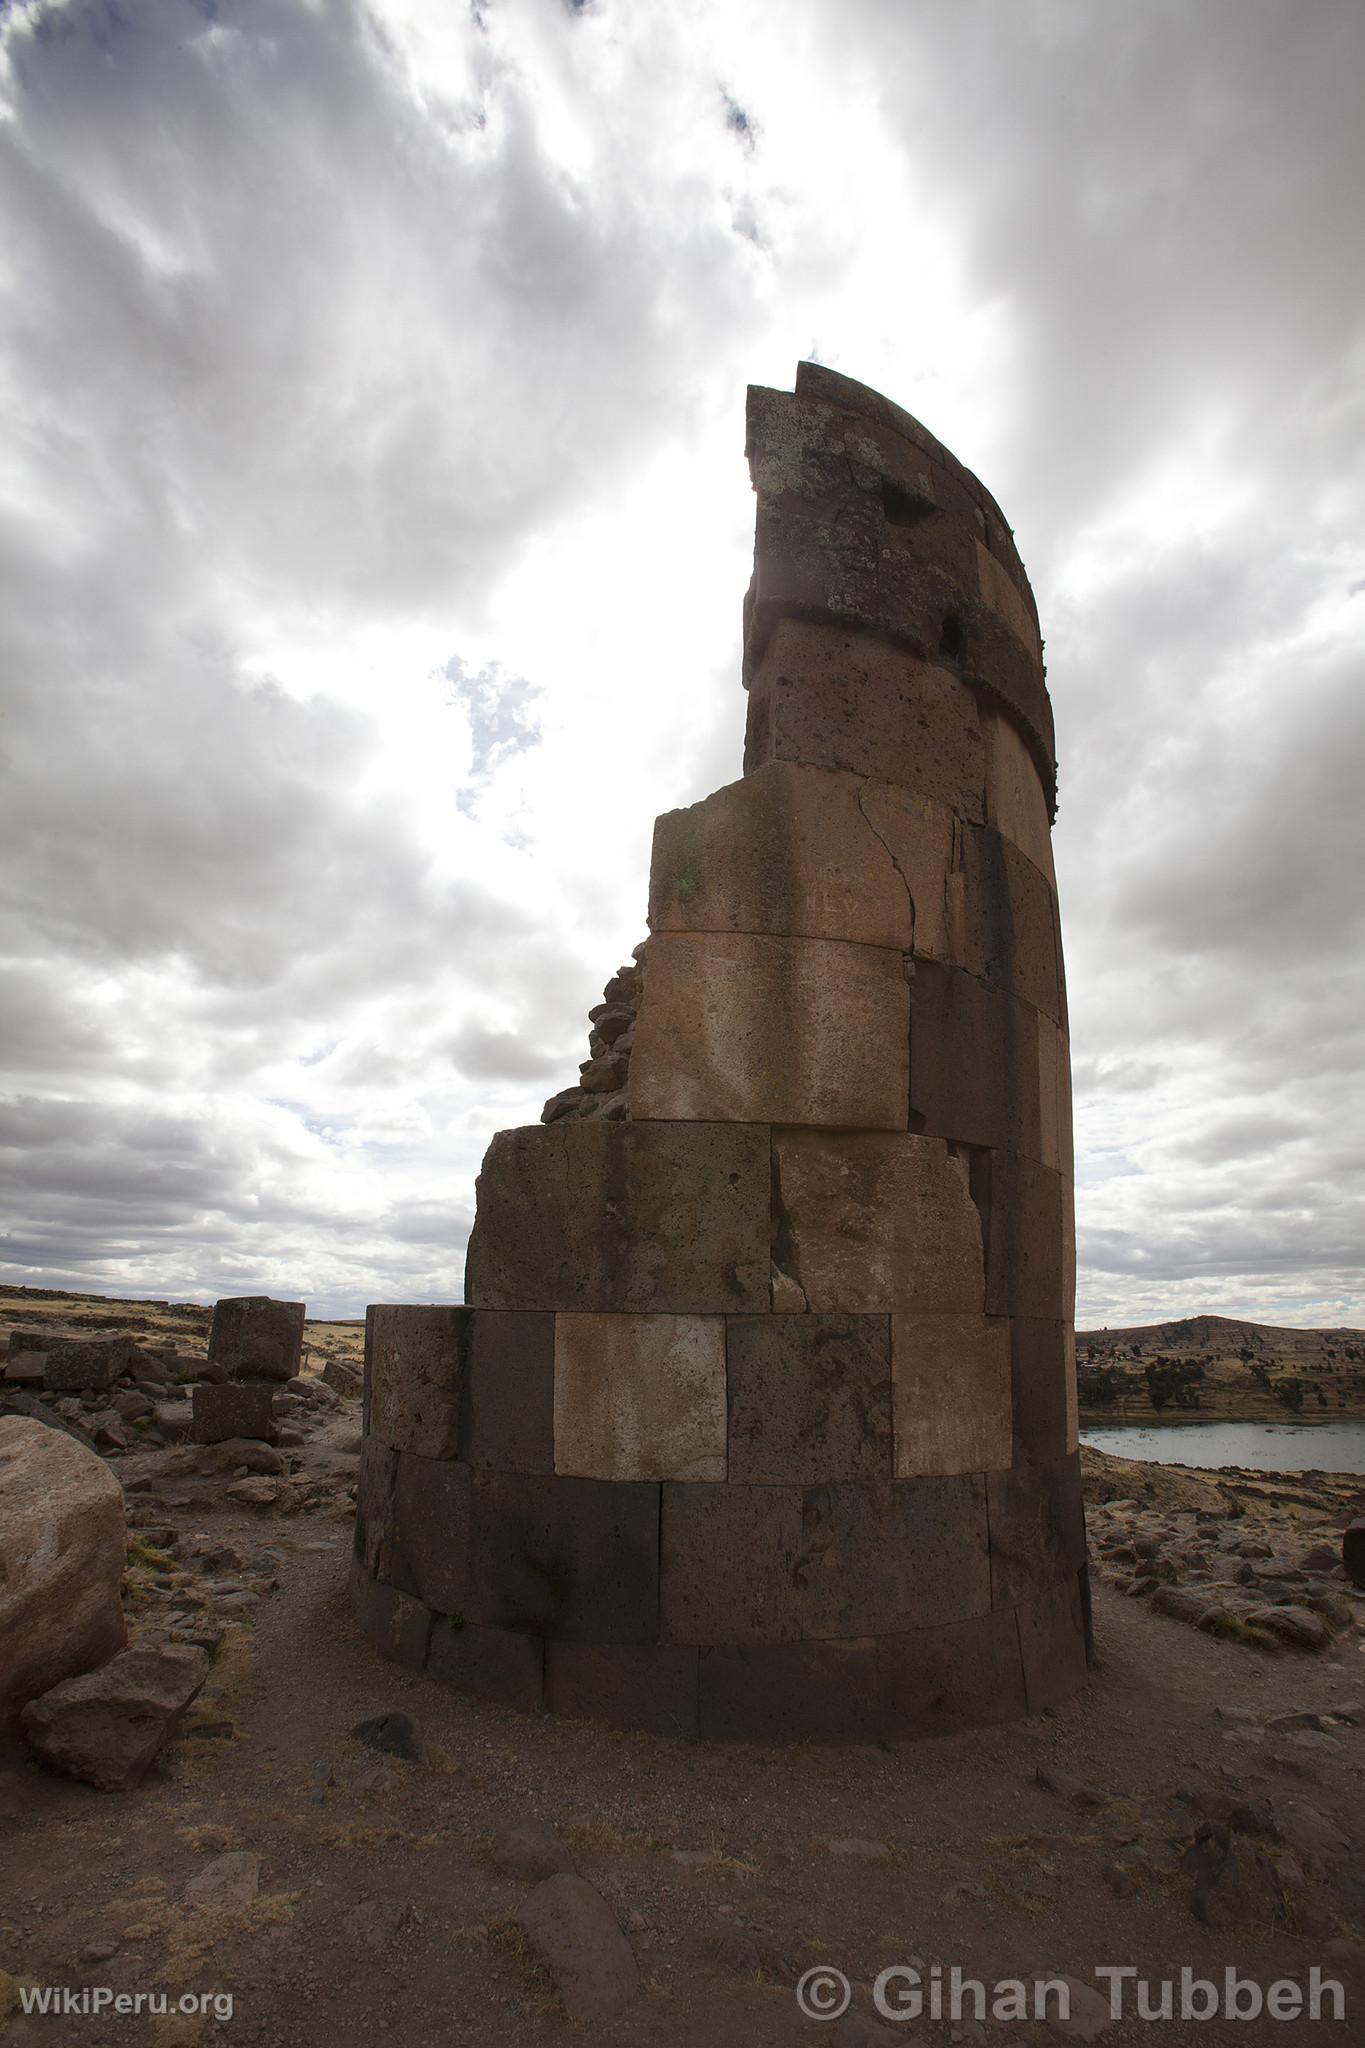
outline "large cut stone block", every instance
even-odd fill
[[[904,1130],[907,1116],[910,996],[902,954],[886,948],[742,934],[657,933],[652,938],[629,1076],[629,1105],[632,1118],[707,1119]]]
[[[576,1641],[634,1643],[654,1641],[659,1633],[659,1485],[478,1473],[474,1475],[469,1575],[466,1619],[492,1627],[517,1629]]]
[[[551,1712],[622,1729],[636,1729],[679,1738],[695,1738],[698,1732],[698,1649],[675,1644],[595,1645],[550,1641],[546,1646],[546,1704]]]
[[[770,761],[794,761],[896,784],[936,801],[972,821],[984,819],[985,757],[977,699],[968,685],[949,667],[918,659],[899,648],[846,629],[784,619],[776,628],[751,683],[744,760],[746,775]]]
[[[996,1608],[1024,1603],[1060,1580],[1073,1580],[1086,1558],[1084,1517],[1078,1455],[1042,1462],[1022,1462],[1007,1472],[990,1475],[987,1483],[990,1519],[992,1604]]]
[[[660,1582],[660,1633],[666,1640],[690,1644],[773,1642],[800,1637],[794,1576],[802,1548],[802,1492],[798,1487],[752,1486],[729,1483],[723,1486],[666,1484],[662,1491]]]
[[[724,1480],[726,1473],[726,1365],[725,1318],[714,1316],[565,1313],[555,1319],[554,1400],[555,1471],[606,1480]]]
[[[946,946],[946,887],[955,852],[954,817],[946,805],[883,781],[776,760],[688,808],[666,813],[656,821],[650,887],[650,923],[652,931],[726,931],[829,939],[943,956]]]
[[[987,1611],[991,1604],[985,1486],[978,1476],[839,1483],[807,1489],[802,1502],[801,1548],[797,1573],[797,1610],[803,1635],[831,1638],[889,1633],[954,1621]]]
[[[498,1132],[485,1158],[477,1186],[477,1217],[468,1252],[465,1294],[478,1309],[712,1313],[763,1309],[769,1297],[769,1134],[766,1128],[714,1122],[561,1123]]]
[[[845,1642],[792,1642],[703,1649],[700,1656],[700,1729],[703,1739],[757,1743],[811,1742],[829,1744],[876,1743],[882,1736],[884,1719],[875,1646],[870,1638]]]
[[[1085,1681],[1087,1674],[1086,1630],[1080,1573],[1043,1588],[1020,1604],[1016,1613],[1025,1678],[1028,1713],[1033,1714],[1064,1703]]]
[[[917,1131],[975,1147],[1006,1147],[1039,1159],[1044,1144],[1040,1081],[1040,1014],[1032,1006],[952,966],[918,962],[914,973],[910,1084],[910,1115]]]
[[[466,1354],[471,1318],[468,1310],[457,1306],[382,1305],[367,1309],[365,1351],[365,1414],[367,1431],[392,1448],[434,1458],[453,1458],[459,1453]]]
[[[891,1319],[895,1430],[895,1473],[898,1478],[988,1472],[1009,1468],[1013,1456],[1010,1329],[1008,1319],[974,1315],[898,1314]]]
[[[466,1598],[472,1477],[468,1466],[445,1459],[431,1459],[406,1451],[399,1455],[392,1504],[391,1541],[381,1560],[381,1576],[397,1590],[411,1594],[432,1609],[448,1615],[463,1614]]]
[[[1056,887],[1048,799],[1033,754],[1014,722],[1000,711],[983,711],[982,718],[986,747],[986,821],[1030,859],[1051,886]]]
[[[810,1310],[979,1312],[984,1304],[985,1280],[981,1220],[970,1193],[968,1162],[941,1139],[904,1133],[773,1131],[775,1262],[801,1289]]]
[[[214,1306],[207,1349],[209,1366],[231,1377],[285,1381],[296,1376],[300,1368],[306,1309],[305,1303],[281,1301],[266,1297],[235,1297],[220,1299]]]
[[[988,1158],[987,1301],[988,1314],[1034,1316],[1071,1322],[1074,1297],[1074,1265],[1067,1285],[1067,1233],[1071,1191],[1060,1175],[1033,1160],[1005,1151],[994,1151]]]
[[[816,1484],[830,1479],[884,1479],[891,1470],[890,1360],[889,1318],[883,1315],[773,1314],[727,1320],[730,1480],[750,1484]]]
[[[1074,1408],[1075,1370],[1074,1336],[1060,1319],[1021,1317],[1011,1318],[1013,1422],[1017,1455],[1032,1462],[1048,1462],[1062,1457],[1075,1448],[1069,1417]]]
[[[362,1438],[357,1491],[357,1505],[353,1536],[353,1556],[369,1576],[387,1582],[393,1543],[394,1499],[397,1482],[399,1454],[372,1434]]]
[[[978,589],[981,601],[1000,617],[1034,659],[1041,663],[1042,653],[1036,621],[1017,583],[1006,567],[993,556],[987,546],[979,538],[976,542],[976,558]]]
[[[484,1627],[461,1621],[459,1617],[438,1614],[433,1617],[425,1667],[429,1675],[477,1697],[523,1711],[538,1710],[544,1702],[544,1643],[540,1637],[517,1631]]]
[[[424,1604],[377,1581],[357,1559],[351,1566],[350,1594],[353,1613],[363,1632],[382,1656],[407,1668],[420,1671],[425,1664],[433,1617]]]
[[[275,1382],[222,1382],[202,1382],[194,1386],[192,1392],[192,1437],[197,1443],[210,1444],[232,1439],[274,1440],[273,1409]]]
[[[551,1474],[554,1469],[554,1317],[553,1313],[480,1310],[473,1314],[466,1356],[460,1456],[473,1467],[531,1474]]]
[[[1055,893],[1044,875],[1015,845],[992,827],[968,828],[963,833],[961,872],[952,878],[949,894],[949,942],[953,960],[973,975],[1014,994],[1058,1023],[1066,1022]]]
[[[880,1637],[876,1653],[887,1736],[915,1739],[945,1735],[1023,1715],[1026,1711],[1024,1676],[1015,1615],[1010,1611],[980,1615],[961,1622]]]

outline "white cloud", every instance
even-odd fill
[[[908,10],[896,0],[706,0],[686,10],[495,0],[468,14],[402,0],[149,0],[135,9],[75,0],[10,8],[0,27],[0,390],[13,428],[0,461],[0,668],[6,676],[0,946],[12,1024],[3,1143],[18,1188],[1,1254],[11,1276],[166,1294],[266,1286],[329,1307],[456,1294],[478,1160],[493,1127],[530,1118],[582,1055],[583,1013],[642,931],[652,817],[738,774],[743,717],[737,649],[753,522],[742,456],[744,383],[785,383],[812,350],[905,403],[982,475],[1015,521],[1042,608],[1063,765],[1058,845],[1077,1061],[1082,1317],[1113,1322],[1193,1306],[1337,1321],[1361,1316],[1359,763],[1365,351],[1352,253],[1365,152],[1355,101],[1365,16],[1348,0],[1313,8],[1069,0]]]

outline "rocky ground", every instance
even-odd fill
[[[870,1985],[889,1964],[959,1966],[989,1981],[1058,1971],[1092,1987],[1097,1966],[1132,1963],[1155,1987],[1187,1964],[1208,1978],[1229,1965],[1264,1984],[1320,1966],[1346,1987],[1349,2040],[1365,2007],[1365,1670],[1359,1600],[1305,1559],[1340,1525],[1363,1484],[1219,1477],[1090,1460],[1101,1667],[1081,1698],[1027,1723],[933,1743],[854,1751],[707,1749],[515,1714],[450,1695],[375,1658],[351,1621],[344,1594],[358,1422],[353,1401],[316,1396],[271,1496],[242,1497],[232,1471],[203,1471],[204,1453],[179,1444],[119,1456],[133,1527],[128,1594],[135,1629],[180,1633],[213,1649],[212,1674],[179,1733],[137,1791],[103,1795],[10,1753],[0,1771],[0,2004],[11,2004],[3,2048],[39,2043],[234,2043],[266,2048],[390,2038],[416,2043],[778,2044],[821,2039],[845,2048],[879,2041]],[[1303,1607],[1324,1578],[1348,1615],[1310,1654],[1269,1629],[1222,1635],[1160,1610],[1159,1591],[1198,1585],[1231,1602],[1243,1565],[1274,1567],[1290,1598],[1255,1580],[1258,1604]],[[231,1993],[233,2019],[25,2018],[16,2003],[21,1983]],[[569,1951],[547,1970],[545,1933],[524,1908],[555,1865],[578,1871],[611,1910],[606,1929],[569,1922]],[[852,2016],[833,2026],[800,2017],[793,1986],[816,1963],[839,1966],[853,1982]],[[613,2022],[574,2025],[575,1970],[635,1973],[640,1988]],[[886,2027],[888,2040],[1021,2042],[1051,2036],[1035,2022]],[[1170,2021],[1162,2041],[1282,2038],[1281,2024]],[[418,1760],[379,1751],[404,1713],[414,1721]],[[1103,2033],[1113,2043],[1152,2038],[1144,2021],[1127,2016]],[[1155,1585],[1132,1598],[1135,1570]]]

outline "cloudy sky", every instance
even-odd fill
[[[475,1172],[488,1139],[573,1078],[600,985],[642,935],[651,820],[740,773],[739,627],[753,541],[742,415],[748,381],[790,386],[797,358],[814,355],[903,402],[985,480],[1011,517],[1042,610],[1062,767],[1057,849],[1073,1007],[1082,1324],[1209,1309],[1289,1323],[1365,1321],[1362,1042],[1365,1007],[1365,264],[1365,10],[1354,0],[531,0],[0,0],[0,948],[3,952],[0,1279],[195,1299],[264,1289],[349,1315],[371,1300],[458,1299]]]

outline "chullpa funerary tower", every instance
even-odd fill
[[[818,365],[801,364],[794,393],[750,389],[747,446],[757,505],[756,566],[743,617],[748,720],[743,779],[657,821],[646,942],[607,987],[580,1082],[547,1104],[544,1123],[496,1134],[479,1177],[463,1307],[374,1307],[368,1316],[365,1439],[353,1582],[355,1612],[382,1653],[487,1698],[683,1737],[860,1741],[944,1732],[1038,1710],[1083,1681],[1087,1616],[1074,1394],[1071,1118],[1065,1000],[1050,838],[1056,763],[1035,606],[1005,520],[980,483],[899,407]]]

